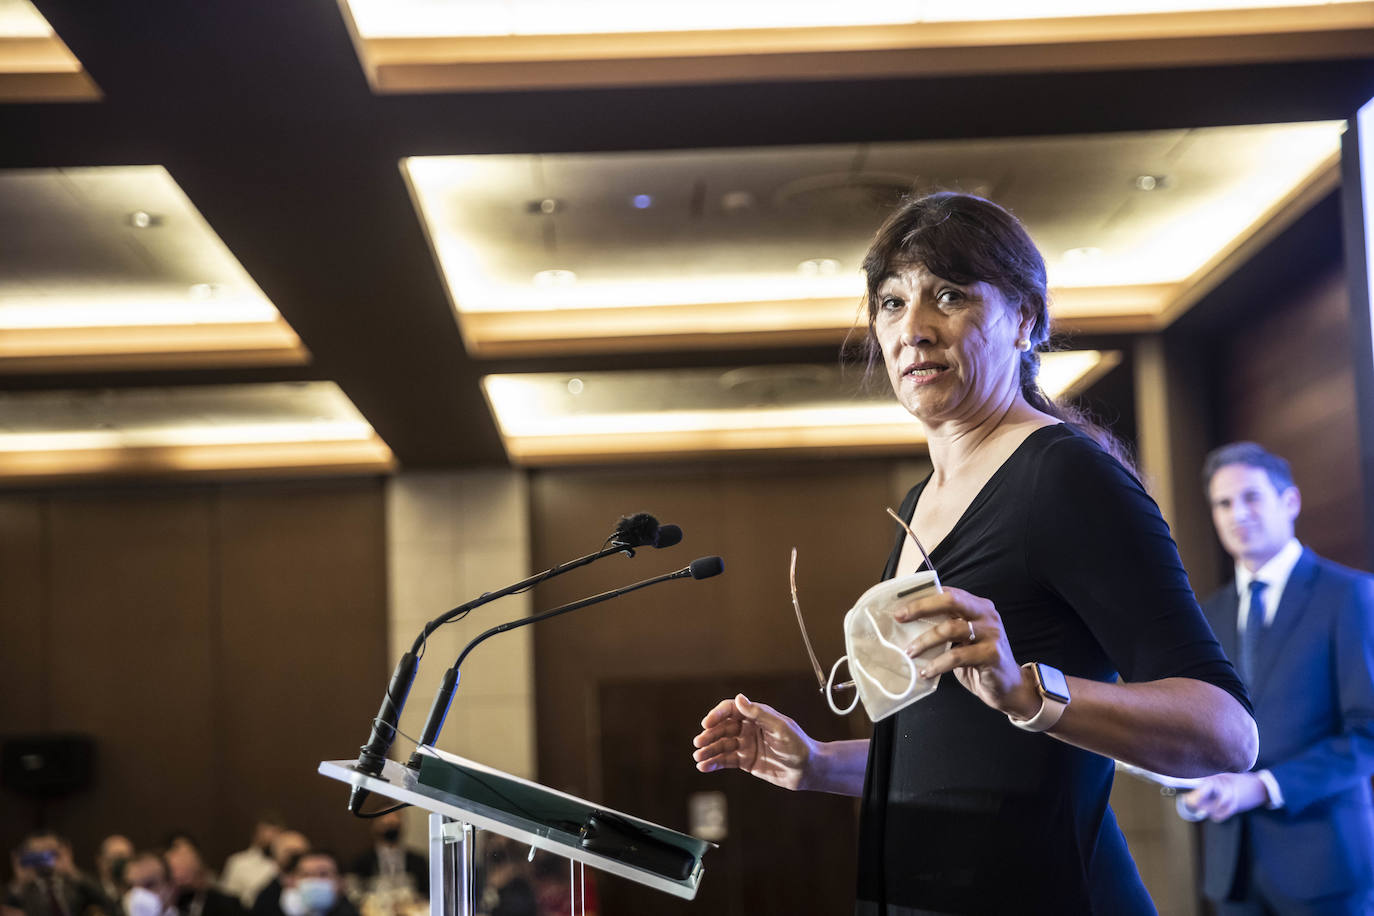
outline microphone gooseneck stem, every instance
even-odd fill
[[[422,759],[419,748],[433,745],[442,729],[459,676],[461,665],[475,647],[494,635],[551,618],[629,593],[662,582],[692,576],[692,568],[688,567],[680,570],[602,593],[564,605],[549,611],[497,625],[481,633],[467,644],[451,668],[446,670],[440,689],[437,691],[419,744],[405,765],[412,769],[418,769]]]
[[[529,588],[542,582],[615,553],[622,552],[633,558],[634,548],[623,543],[614,542],[600,550],[536,574],[498,591],[485,593],[477,598],[457,607],[430,621],[415,640],[411,652],[418,655],[429,635],[456,617],[492,601]]]

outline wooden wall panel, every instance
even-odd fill
[[[47,704],[45,660],[48,654],[46,596],[43,586],[45,513],[42,499],[31,495],[0,495],[0,736],[30,734],[42,730]],[[0,790],[0,849],[10,851],[26,830],[31,828],[37,814],[27,802]]]
[[[255,812],[274,807],[321,844],[347,853],[362,845],[366,827],[343,814],[346,791],[315,773],[318,759],[352,756],[363,741],[386,678],[385,520],[380,480],[293,483],[38,492],[0,497],[0,688],[0,734],[76,731],[93,735],[97,746],[97,783],[90,792],[46,806],[46,822],[72,838],[79,861],[88,862],[100,837],[114,831],[128,832],[138,845],[154,845],[174,828],[197,834],[212,864],[244,844]],[[0,799],[0,835],[11,845],[37,814],[33,804],[7,797]]]
[[[97,738],[97,785],[77,803],[63,804],[57,825],[83,845],[94,842],[102,824],[142,825],[149,812],[158,812],[161,829],[185,829],[200,837],[213,829],[214,815],[203,788],[215,765],[208,615],[211,603],[208,501],[205,494],[134,491],[64,495],[50,500],[49,615],[52,643],[48,661],[49,727],[92,734]],[[147,830],[136,830],[138,842],[153,842]]]
[[[223,601],[217,624],[218,663],[222,671],[223,821],[237,848],[245,843],[258,811],[273,808],[319,843],[346,855],[365,844],[366,828],[346,813],[347,788],[314,773],[319,760],[353,757],[365,741],[388,675],[387,661],[384,502],[380,486],[322,482],[311,486],[264,485],[222,489],[217,504],[220,542],[217,584]]]
[[[1315,275],[1296,289],[1278,292],[1264,314],[1223,338],[1220,357],[1223,441],[1253,439],[1289,460],[1304,500],[1297,528],[1298,537],[1320,554],[1359,569],[1366,565],[1368,545],[1362,517],[1363,491],[1359,466],[1354,379],[1350,351],[1349,303],[1344,270],[1339,263]]]
[[[537,570],[597,549],[621,515],[643,510],[684,528],[683,544],[666,550],[642,550],[634,560],[616,556],[541,586],[534,598],[538,610],[687,565],[696,556],[722,555],[726,572],[712,580],[674,582],[539,624],[535,632],[536,702],[540,778],[567,791],[597,793],[594,710],[597,685],[602,679],[693,677],[714,675],[803,673],[810,669],[790,603],[787,578],[790,549],[799,547],[798,589],[817,653],[827,667],[843,652],[842,618],[858,595],[879,578],[895,528],[882,510],[893,502],[890,462],[829,463],[659,472],[644,471],[551,471],[534,474],[531,490],[533,565]],[[808,729],[842,731],[818,693],[811,708],[788,711]],[[703,698],[702,714],[717,698]]]

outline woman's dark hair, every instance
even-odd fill
[[[1039,386],[1040,351],[1047,348],[1050,337],[1046,270],[1043,258],[1019,220],[1003,207],[980,197],[956,192],[938,192],[905,200],[880,226],[861,264],[867,279],[866,309],[868,332],[864,349],[870,371],[882,358],[876,335],[879,286],[897,271],[919,265],[941,278],[963,285],[981,281],[995,287],[1009,305],[1034,318],[1029,332],[1030,348],[1020,356],[1020,392],[1032,407],[1082,429],[1134,474],[1135,468],[1123,444],[1079,409],[1052,400]]]

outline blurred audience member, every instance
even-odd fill
[[[427,897],[428,867],[424,857],[406,848],[402,842],[402,816],[398,811],[376,818],[371,823],[371,832],[374,840],[373,847],[354,862],[349,874],[357,877],[362,893],[392,893],[400,889],[406,889],[416,898]]]
[[[125,882],[128,888],[121,900],[125,916],[175,916],[175,910],[172,905],[172,889],[168,878],[166,864],[160,856],[151,852],[142,852],[134,855],[127,863],[124,870]]]
[[[165,857],[172,894],[171,899],[179,916],[245,916],[245,910],[237,898],[219,891],[212,886],[212,879],[202,860],[200,853],[191,842],[182,841],[167,850]]]
[[[253,916],[282,916],[281,897],[283,885],[283,877],[287,872],[288,866],[311,848],[309,841],[303,834],[292,830],[281,830],[271,843],[271,853],[279,874],[267,883],[256,897],[250,911]]]
[[[280,908],[284,916],[358,916],[358,912],[341,892],[340,873],[336,859],[330,854],[321,850],[301,854],[284,872]]]
[[[525,852],[515,841],[495,834],[486,834],[483,868],[477,879],[477,910],[483,916],[535,916],[538,912],[528,863]]]
[[[127,889],[123,873],[125,868],[135,851],[131,841],[123,835],[113,834],[101,841],[95,861],[96,876],[102,891],[110,901],[120,901]]]
[[[69,843],[51,831],[40,831],[27,837],[13,855],[13,880],[4,893],[6,907],[22,911],[27,916],[119,916],[117,905],[106,897],[95,880],[80,873],[75,867]]]
[[[533,863],[533,881],[539,916],[570,916],[575,913],[585,916],[597,916],[599,909],[599,900],[591,870],[584,869],[559,856],[545,852],[536,853]],[[573,875],[574,870],[580,873],[580,884],[574,884]]]
[[[228,857],[222,871],[220,886],[222,891],[238,898],[245,907],[251,907],[260,891],[278,875],[278,866],[271,854],[272,843],[282,831],[284,824],[280,817],[273,813],[265,813],[257,819],[249,847]]]

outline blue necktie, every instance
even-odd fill
[[[1267,584],[1258,580],[1252,580],[1249,584],[1249,601],[1245,630],[1241,633],[1240,648],[1240,675],[1247,686],[1253,688],[1253,679],[1259,646],[1264,627],[1265,613],[1263,597]]]

